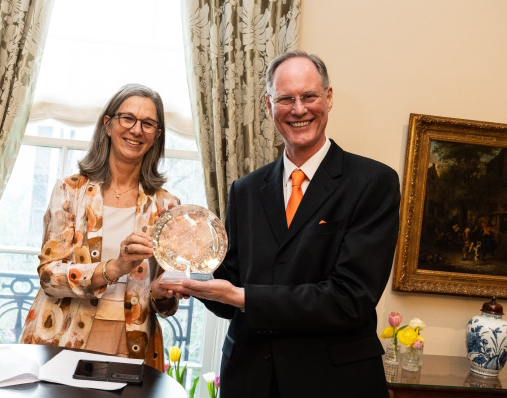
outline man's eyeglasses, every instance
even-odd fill
[[[272,101],[275,105],[288,106],[292,106],[296,103],[296,99],[299,98],[303,104],[311,104],[315,102],[325,94],[320,94],[313,92],[307,92],[298,97],[290,96],[286,95],[282,95],[277,97],[274,97],[268,94]],[[325,90],[328,88],[324,89]]]
[[[149,119],[139,119],[130,113],[120,113],[120,112],[113,115],[113,117],[118,117],[119,123],[122,127],[127,128],[133,128],[139,120],[141,124],[141,128],[144,134],[154,134],[159,128],[159,123],[153,120]]]

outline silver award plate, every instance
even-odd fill
[[[155,259],[165,271],[161,278],[159,283],[177,283],[184,279],[208,280],[213,278],[212,273],[223,261],[227,248],[227,236],[224,225],[218,217],[207,209],[197,205],[180,205],[167,210],[160,218],[155,225],[152,232],[152,240]]]

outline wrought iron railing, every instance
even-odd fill
[[[39,278],[37,274],[6,272],[0,272],[0,331],[1,343],[18,343],[21,335],[24,322],[26,315],[39,288]]]
[[[39,288],[39,278],[37,274],[4,271],[0,271],[0,343],[15,343],[19,342],[25,318]],[[168,358],[168,351],[171,346],[175,345],[179,346],[182,352],[182,361],[188,361],[190,352],[189,348],[190,344],[192,321],[191,323],[194,307],[194,298],[180,302],[179,309],[175,315],[165,319],[159,318],[164,333],[165,357]]]

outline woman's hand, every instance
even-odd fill
[[[119,255],[117,259],[108,263],[107,268],[107,274],[109,278],[116,279],[131,272],[136,267],[145,259],[153,257],[152,239],[149,234],[142,232],[134,232],[128,236],[121,242]]]
[[[168,289],[165,285],[160,285],[160,281],[162,273],[158,278],[151,283],[151,295],[156,299],[160,300],[160,299],[176,297],[179,300],[183,298],[188,299],[190,296],[180,293],[176,292],[172,289]]]

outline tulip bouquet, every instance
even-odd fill
[[[172,346],[169,351],[169,358],[170,362],[167,366],[167,374],[175,379],[181,386],[185,388],[184,383],[184,375],[187,368],[186,364],[180,372],[180,366],[181,352],[180,348],[176,346]],[[191,389],[189,391],[189,398],[193,398],[199,377],[197,377],[193,380]],[[173,363],[174,367],[170,365]],[[174,375],[172,374],[174,370]]]
[[[419,334],[426,326],[424,322],[418,318],[414,318],[406,325],[400,326],[402,319],[401,314],[394,312],[390,312],[389,317],[389,326],[384,329],[380,337],[386,339],[392,339],[392,346],[386,347],[386,363],[398,364],[398,360],[397,356],[398,352],[398,340],[407,347],[407,351],[404,356],[402,366],[404,370],[417,371],[422,361],[422,350],[424,346],[424,338]]]
[[[176,379],[180,385],[184,386],[183,383],[184,374],[186,370],[187,366],[186,364],[180,373],[180,366],[181,352],[180,348],[176,346],[172,346],[169,351],[169,358],[170,362],[174,364],[173,368],[170,364],[167,373],[172,377]],[[175,374],[173,376],[173,369]]]
[[[396,361],[396,357],[398,350],[398,345],[397,347],[398,340],[398,336],[399,332],[405,329],[408,325],[400,326],[402,320],[402,316],[397,312],[390,312],[388,320],[389,320],[389,326],[384,329],[380,337],[386,339],[392,339],[392,343],[394,348],[394,358]]]
[[[181,352],[180,348],[176,346],[172,346],[169,351],[169,359],[170,361],[166,368],[167,374],[173,378],[184,387],[184,375],[187,368],[186,364],[181,371],[180,366]],[[220,385],[220,376],[216,376],[214,372],[209,372],[202,375],[207,385],[210,398],[217,398]],[[189,398],[193,398],[195,393],[199,377],[196,377],[193,381],[189,393]]]
[[[408,327],[399,332],[399,339],[402,344],[406,345],[407,349],[403,359],[402,368],[409,371],[418,371],[419,367],[422,363],[422,350],[424,346],[424,338],[419,334],[421,330],[425,328],[426,324],[418,318],[414,318],[409,323]]]
[[[411,347],[415,349],[423,349],[424,345],[424,338],[420,335],[420,331],[424,329],[426,326],[424,322],[418,318],[413,318],[405,328],[398,334],[400,342],[405,345],[409,348]]]
[[[214,372],[209,372],[203,375],[204,380],[206,381],[210,398],[217,398],[218,396],[218,392],[220,385],[220,376],[216,376]]]

